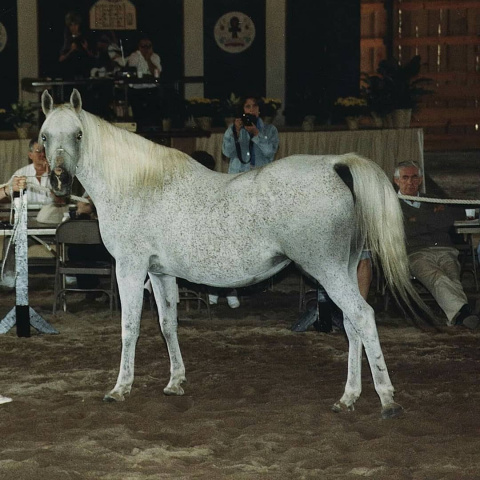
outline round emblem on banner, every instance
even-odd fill
[[[0,52],[3,51],[7,43],[7,32],[4,25],[0,22]]]
[[[229,12],[218,19],[214,28],[214,35],[217,45],[223,50],[230,53],[239,53],[245,50],[253,43],[255,36],[255,27],[253,22],[249,16],[241,12]]]

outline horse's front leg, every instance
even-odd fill
[[[183,395],[184,391],[182,385],[186,380],[185,373],[185,369],[179,345],[177,331],[177,303],[178,291],[175,277],[164,275],[160,275],[150,274],[154,294],[158,309],[160,326],[167,345],[170,361],[170,380],[163,392],[168,395]]]
[[[120,367],[116,385],[109,393],[105,395],[104,400],[108,402],[119,401],[123,401],[126,394],[130,393],[134,378],[135,348],[139,335],[141,315],[143,303],[143,287],[146,274],[146,269],[141,274],[142,268],[134,268],[130,265],[122,267],[122,263],[117,261],[117,268],[116,268],[118,288],[121,301],[122,347]]]

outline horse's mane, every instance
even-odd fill
[[[157,144],[124,129],[117,127],[94,115],[82,110],[78,115],[83,127],[82,149],[84,168],[99,170],[100,175],[107,183],[107,188],[112,191],[121,194],[131,189],[138,189],[146,187],[152,187],[160,189],[173,178],[184,174],[189,163],[189,157],[183,152]]]

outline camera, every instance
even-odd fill
[[[257,117],[254,115],[246,113],[243,113],[242,116],[242,121],[244,125],[245,126],[249,126],[256,125],[256,121]]]

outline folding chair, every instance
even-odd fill
[[[316,281],[312,278],[300,272],[299,295],[299,312],[303,312],[307,310],[308,305],[317,301],[318,290],[318,286]]]
[[[178,303],[185,301],[185,309],[188,313],[190,309],[190,301],[195,306],[197,311],[201,310],[202,305],[206,307],[208,319],[211,320],[211,311],[208,299],[208,293],[205,286],[191,283],[181,279],[177,279],[178,297]],[[150,293],[149,297],[150,309],[153,315],[157,315],[156,304],[153,293]]]
[[[117,308],[117,290],[114,259],[111,257],[107,260],[77,260],[73,261],[68,259],[68,246],[75,245],[103,245],[97,220],[69,220],[59,225],[56,231],[56,253],[57,251],[54,292],[53,314],[56,314],[57,304],[61,300],[64,312],[67,308],[66,295],[67,292],[102,292],[108,295],[110,306],[110,311],[113,312],[113,307]],[[81,288],[67,285],[66,276],[71,276],[74,275],[94,275],[109,278],[109,286],[105,288]]]

